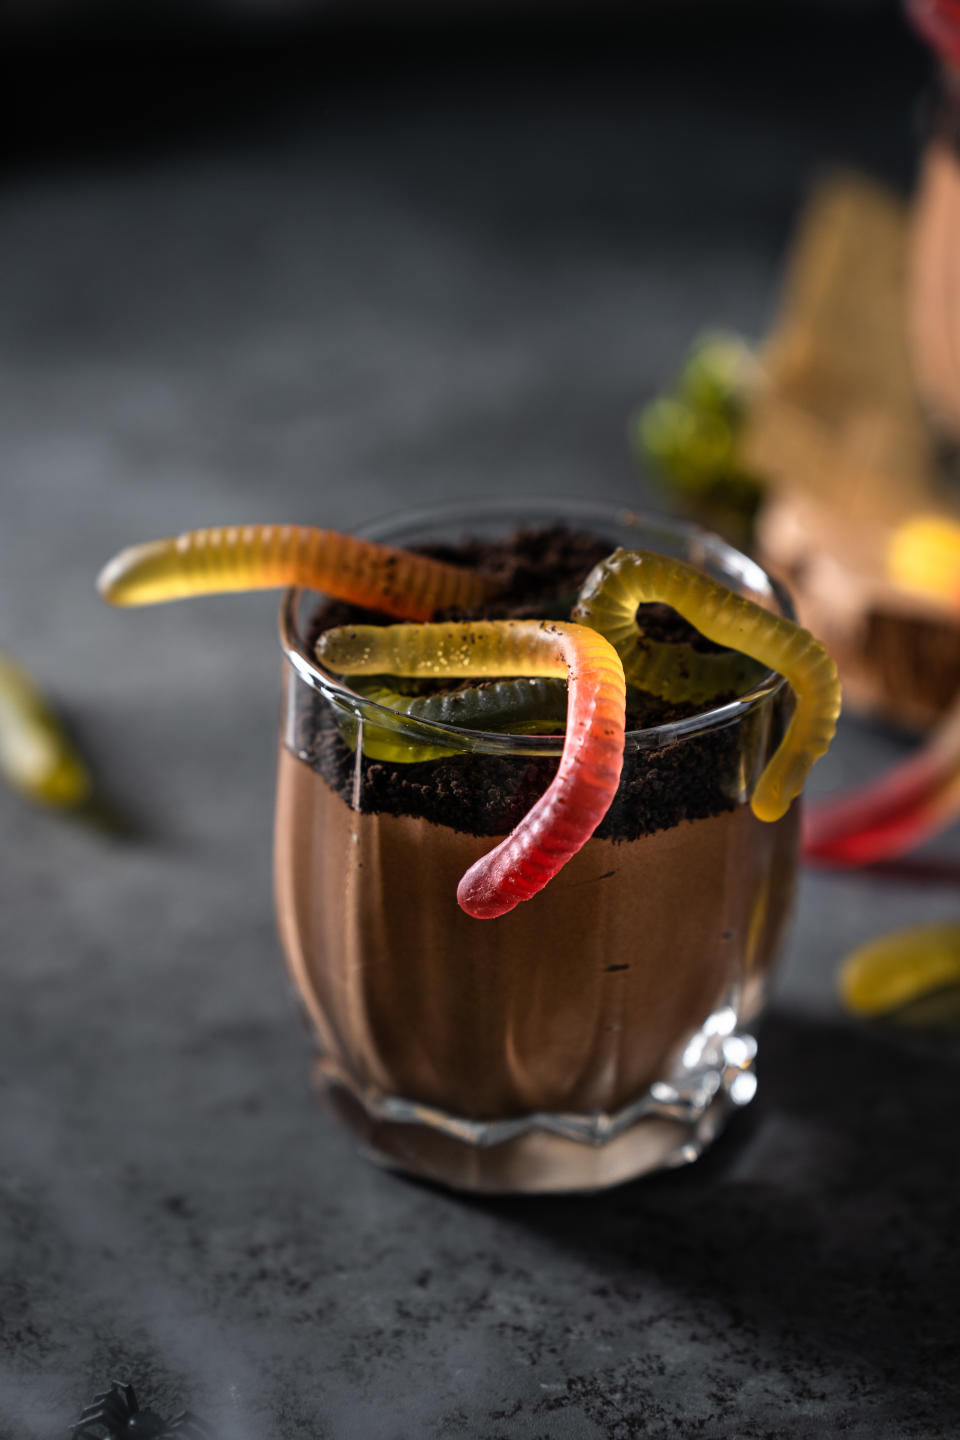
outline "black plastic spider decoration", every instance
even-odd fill
[[[124,1437],[128,1440],[167,1440],[167,1436],[180,1440],[213,1440],[213,1432],[197,1417],[185,1410],[167,1422],[151,1409],[141,1410],[133,1385],[114,1381],[110,1389],[96,1395],[92,1404],[85,1408],[79,1419],[67,1428],[75,1440],[99,1440],[91,1427],[101,1427],[112,1440]]]

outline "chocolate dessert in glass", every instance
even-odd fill
[[[622,771],[608,809],[593,834],[534,897],[494,919],[476,919],[458,906],[458,880],[521,822],[556,774],[564,744],[565,698],[533,679],[498,712],[497,681],[404,680],[337,673],[317,658],[317,640],[390,618],[292,589],[282,603],[281,636],[286,658],[276,826],[276,896],[282,946],[319,1041],[317,1074],[323,1094],[370,1154],[394,1167],[456,1187],[491,1193],[591,1189],[692,1160],[755,1090],[753,1031],[791,906],[796,868],[799,801],[771,824],[752,813],[751,797],[789,722],[792,693],[781,675],[718,649],[663,604],[640,606],[641,634],[677,667],[716,662],[715,695],[694,702],[628,685]],[[419,550],[490,577],[491,599],[435,618],[568,620],[589,572],[619,547],[676,557],[775,614],[791,618],[789,600],[756,564],[721,541],[689,527],[591,505],[482,506],[413,512],[363,532],[370,539]]]
[[[290,967],[316,1029],[322,1091],[377,1159],[441,1183],[486,1192],[593,1189],[695,1158],[732,1109],[753,1097],[754,1020],[790,907],[796,861],[797,803],[810,768],[830,745],[841,703],[836,667],[821,643],[791,620],[789,602],[758,566],[718,539],[688,527],[589,505],[486,506],[409,514],[358,537],[298,524],[216,527],[134,545],[111,559],[97,582],[109,603],[132,607],[227,591],[289,587],[280,616],[286,664],[275,848],[279,928]]]

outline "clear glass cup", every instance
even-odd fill
[[[787,723],[789,689],[769,672],[744,697],[681,721],[627,733],[623,781],[607,820],[644,828],[644,797],[668,782],[676,815],[627,841],[596,834],[540,894],[497,920],[475,921],[458,910],[455,886],[464,869],[496,843],[470,811],[496,785],[507,813],[514,792],[523,813],[533,780],[543,790],[559,758],[563,737],[483,733],[410,719],[357,694],[317,664],[307,640],[317,597],[291,590],[282,603],[281,634],[286,660],[276,827],[275,876],[279,930],[287,961],[317,1034],[320,1091],[373,1157],[389,1165],[458,1188],[493,1193],[594,1189],[694,1159],[756,1087],[751,1022],[757,1016],[793,900],[799,805],[775,825],[760,823],[749,809],[749,794]],[[367,528],[366,536],[398,545],[506,536],[521,526],[562,522],[616,545],[649,548],[687,560],[769,608],[790,615],[789,600],[760,567],[722,541],[690,526],[604,507],[561,503],[422,508]],[[385,767],[362,751],[395,736],[443,750],[446,758],[418,762],[426,812],[435,776],[454,777],[460,808],[451,823],[384,809]]]

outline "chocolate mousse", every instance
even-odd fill
[[[494,921],[475,920],[459,910],[455,891],[462,873],[516,824],[546,788],[557,766],[551,755],[460,753],[433,760],[398,763],[358,756],[326,696],[303,685],[281,749],[277,817],[276,880],[280,933],[291,969],[320,1036],[322,1078],[381,1154],[411,1169],[481,1189],[558,1187],[530,1176],[557,1136],[516,1133],[486,1165],[481,1152],[508,1122],[534,1116],[582,1117],[596,1146],[604,1128],[675,1074],[692,1039],[718,1011],[742,1021],[756,1011],[790,906],[795,868],[797,807],[772,826],[755,819],[746,801],[754,781],[783,734],[783,692],[723,726],[665,740],[651,749],[629,739],[617,798],[593,837],[539,895]],[[566,618],[587,572],[613,548],[608,540],[557,528],[521,532],[500,545],[477,542],[430,553],[493,573],[501,584],[497,600],[480,611],[439,618]],[[696,711],[632,689],[628,694],[627,732],[678,721]],[[644,606],[641,621],[649,637],[715,649],[666,607]],[[381,619],[342,604],[325,603],[314,616],[310,639],[332,625]],[[573,1168],[571,1184],[603,1183],[652,1166],[627,1159],[615,1170]],[[474,1150],[469,1164],[451,1160],[458,1128]],[[443,1132],[413,1141],[418,1122]],[[503,1158],[526,1144],[519,1171]],[[657,1140],[652,1163],[661,1163],[671,1144]]]

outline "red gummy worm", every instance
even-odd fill
[[[568,707],[565,740],[559,767],[548,789],[504,841],[469,868],[460,881],[457,894],[460,907],[473,918],[495,918],[506,913],[541,890],[590,837],[606,813],[618,788],[623,761],[625,722],[625,684],[621,662],[612,646],[595,632],[579,625],[542,625],[541,630],[553,640],[568,670]]]
[[[931,741],[916,754],[887,771],[880,778],[857,789],[813,806],[805,817],[803,834],[804,858],[823,865],[860,866],[897,858],[945,828],[960,810],[960,709],[948,716]]]
[[[825,822],[829,817],[814,809],[804,827],[804,858],[814,864],[854,867],[870,865],[905,855],[948,826],[960,807],[960,777],[954,777],[953,784],[926,793],[913,804],[873,812],[870,821],[848,829],[831,829]]]

